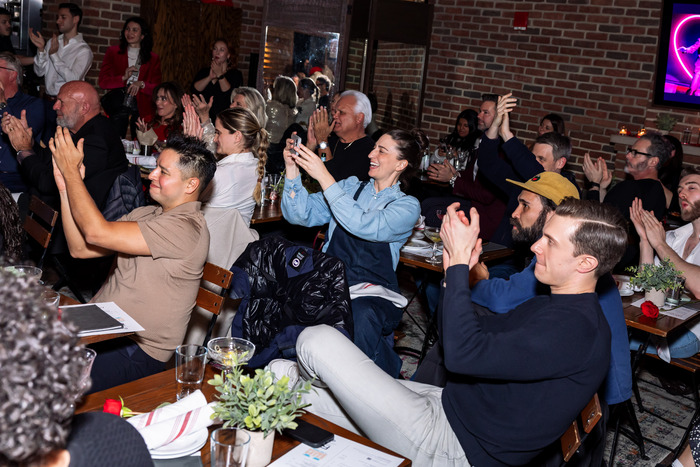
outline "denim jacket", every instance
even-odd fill
[[[373,179],[366,185],[356,202],[353,198],[361,183],[355,176],[335,183],[322,193],[309,194],[301,183],[299,176],[292,180],[286,178],[281,205],[284,217],[288,222],[309,227],[330,223],[323,252],[325,252],[337,226],[341,226],[350,233],[365,240],[390,243],[394,270],[399,262],[400,249],[410,236],[420,213],[420,205],[417,199],[402,192],[398,183],[377,193],[375,189]]]

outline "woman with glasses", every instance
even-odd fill
[[[146,145],[152,145],[154,137],[158,141],[167,141],[168,137],[171,133],[182,133],[183,111],[182,99],[184,92],[178,84],[173,82],[165,82],[158,85],[154,90],[152,102],[153,111],[155,115],[152,119],[139,118],[137,122],[137,134],[139,142]]]
[[[102,105],[122,138],[126,137],[126,131],[131,123],[132,136],[135,131],[136,120],[140,117],[148,120],[152,119],[151,97],[154,93],[154,89],[161,81],[161,67],[159,57],[151,51],[153,46],[153,40],[145,20],[139,17],[131,17],[126,20],[120,35],[120,43],[107,49],[100,70],[98,82],[101,89],[110,90],[102,99]]]

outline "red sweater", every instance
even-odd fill
[[[146,63],[141,65],[139,72],[138,80],[144,81],[145,87],[140,90],[136,96],[139,116],[145,119],[152,118],[153,112],[151,101],[154,88],[161,83],[161,68],[159,56],[151,52],[151,59]],[[115,45],[108,48],[106,52],[100,69],[98,82],[101,89],[107,90],[123,88],[126,84],[122,79],[124,73],[128,66],[128,53],[119,53],[119,46]]]

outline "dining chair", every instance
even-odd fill
[[[56,225],[58,221],[59,213],[36,196],[32,195],[29,204],[29,210],[24,222],[23,227],[28,236],[38,243],[41,249],[39,260],[37,262],[37,267],[42,268],[48,254],[55,269],[59,276],[59,281],[53,285],[53,290],[58,290],[62,284],[67,285],[76,298],[82,303],[87,303],[78,288],[69,277],[66,269],[56,256],[49,253],[49,249]]]
[[[211,263],[206,262],[203,271],[202,281],[211,283],[221,288],[221,294],[217,294],[201,285],[200,286],[196,300],[196,306],[212,313],[208,329],[202,344],[205,347],[209,341],[218,317],[220,313],[233,277],[233,273],[229,270],[222,268]]]

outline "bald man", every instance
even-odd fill
[[[70,130],[75,144],[79,139],[84,138],[84,163],[86,170],[84,181],[88,191],[99,209],[103,209],[109,191],[118,175],[124,172],[128,165],[120,138],[107,118],[102,114],[98,94],[93,86],[83,81],[71,81],[61,87],[53,108],[57,112],[57,124]],[[51,153],[48,149],[32,143],[32,129],[27,126],[27,117],[24,112],[20,120],[8,114],[3,118],[2,125],[3,132],[9,136],[11,143],[16,150],[21,172],[28,181],[31,193],[35,194],[56,208],[60,205],[51,162]]]

